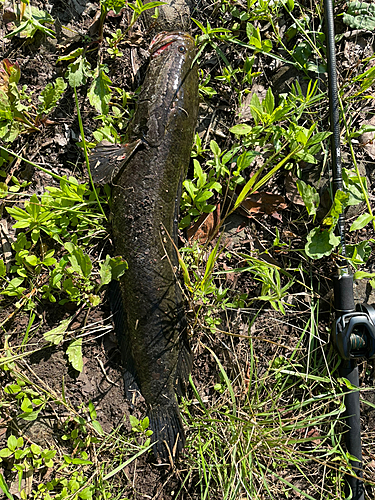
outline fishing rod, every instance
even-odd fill
[[[359,387],[358,359],[370,359],[375,357],[375,309],[367,304],[355,304],[353,290],[353,275],[350,270],[346,257],[345,234],[345,213],[339,215],[336,231],[340,239],[342,256],[339,262],[337,273],[333,280],[334,292],[335,319],[332,330],[332,341],[341,358],[340,371],[340,376],[348,380],[352,386]],[[333,196],[343,188],[340,141],[339,104],[337,84],[334,23],[332,0],[324,0],[326,31],[329,101],[331,136],[331,158],[333,178]],[[359,390],[353,390],[346,393],[345,398],[345,422],[347,429],[345,433],[346,448],[350,456],[350,462],[352,469],[352,474],[346,474],[346,497],[351,493],[351,500],[364,500],[360,411]]]

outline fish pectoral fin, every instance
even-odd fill
[[[122,170],[134,153],[142,143],[142,139],[136,139],[135,141],[125,144],[113,144],[106,140],[104,140],[95,147],[90,155],[89,160],[90,169],[93,181],[97,184],[103,185],[107,183],[111,183]]]
[[[150,429],[153,431],[152,441],[156,441],[153,447],[153,451],[156,457],[160,458],[169,463],[172,463],[178,456],[185,444],[185,435],[177,401],[174,399],[169,405],[159,405],[150,409],[148,413]]]

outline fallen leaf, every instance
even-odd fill
[[[207,214],[202,214],[200,218],[191,226],[187,230],[187,236],[189,241],[197,241],[202,244],[206,243],[209,239],[214,233],[216,228],[220,222],[220,204],[216,205],[216,210]]]
[[[366,151],[371,159],[375,160],[375,135],[374,131],[369,131],[371,132],[366,132],[362,134],[359,138],[360,143],[362,148],[363,147]],[[360,124],[362,125],[360,126],[366,125],[372,127],[370,126],[375,126],[375,117],[372,117],[370,120]]]
[[[251,216],[255,214],[266,214],[270,215],[275,218],[281,220],[281,215],[277,212],[284,209],[288,206],[287,205],[283,196],[270,193],[262,192],[256,192],[247,197],[241,204],[239,207],[240,211],[246,215]]]
[[[299,193],[296,182],[297,181],[297,177],[293,176],[289,171],[285,178],[285,182],[286,196],[288,200],[297,205],[305,206],[305,204],[300,194]]]

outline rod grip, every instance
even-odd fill
[[[353,274],[344,274],[340,276],[336,276],[333,278],[334,290],[334,305],[337,317],[341,316],[348,313],[355,312],[355,307],[353,289]]]

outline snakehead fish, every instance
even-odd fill
[[[197,69],[193,62],[195,56],[194,41],[186,32],[159,33],[150,45],[150,61],[138,101],[137,107],[125,145],[100,144],[90,158],[94,182],[112,182],[113,233],[116,253],[127,261],[128,269],[120,280],[121,292],[112,294],[112,310],[124,309],[115,315],[115,327],[119,335],[125,369],[125,389],[129,399],[133,390],[139,389],[147,403],[150,427],[153,431],[152,439],[157,441],[153,448],[155,455],[165,460],[176,455],[182,450],[185,440],[177,399],[191,372],[192,356],[188,341],[182,294],[175,274],[178,264],[177,254],[172,241],[177,241],[177,224],[182,183],[188,167],[198,111],[198,78]]]

